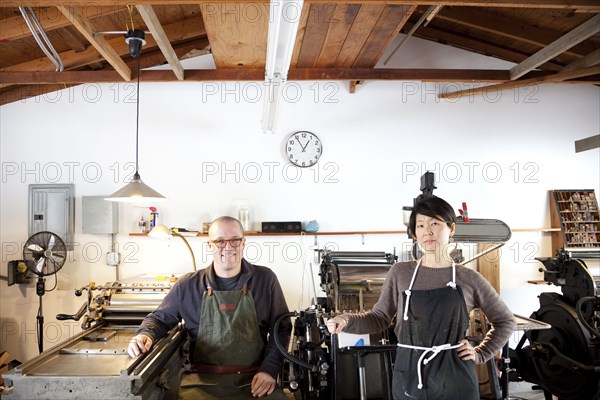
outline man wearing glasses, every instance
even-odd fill
[[[268,268],[251,264],[243,258],[245,239],[241,223],[235,218],[225,216],[214,220],[209,229],[209,247],[213,255],[214,262],[202,270],[185,275],[174,285],[159,307],[145,318],[129,345],[128,352],[133,358],[148,351],[152,344],[180,321],[184,319],[190,340],[191,368],[183,375],[178,399],[240,399],[258,397],[273,399],[288,399],[275,382],[282,365],[282,357],[271,337],[275,323],[279,317],[289,312],[281,287],[275,274]],[[285,318],[279,326],[279,340],[286,348],[291,330],[290,318]]]

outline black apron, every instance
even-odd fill
[[[478,381],[474,362],[461,360],[455,348],[459,346],[458,341],[465,338],[465,333],[469,323],[469,316],[462,291],[455,283],[455,268],[453,264],[453,279],[446,287],[430,290],[411,291],[412,287],[420,261],[416,267],[409,289],[403,293],[403,300],[406,307],[404,315],[408,318],[402,324],[393,375],[393,400],[406,399],[418,399],[479,400]],[[421,349],[401,347],[403,345],[414,346]]]
[[[251,392],[251,382],[258,369],[265,346],[260,334],[254,301],[245,283],[242,291],[214,291],[209,287],[203,296],[198,334],[194,350],[192,371],[184,373],[178,395],[179,400],[232,399],[256,399]],[[287,399],[280,387],[276,387],[275,391],[270,395],[261,398],[270,399]]]

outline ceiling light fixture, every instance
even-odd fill
[[[139,97],[140,75],[140,58],[142,46],[146,43],[144,39],[145,35],[143,31],[137,30],[128,30],[125,41],[129,46],[131,56],[137,59],[136,118],[136,150],[135,173],[131,182],[105,199],[105,200],[119,202],[131,202],[129,203],[151,201],[153,202],[166,200],[166,198],[158,192],[142,182],[138,171],[139,135]]]
[[[281,98],[281,87],[286,82],[302,12],[303,0],[270,0],[270,13],[268,33],[267,54],[265,70],[265,82],[266,90],[263,111],[262,126],[264,133],[274,133],[278,108]]]

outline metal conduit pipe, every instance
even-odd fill
[[[61,72],[64,70],[64,66],[59,55],[53,47],[35,13],[31,7],[18,7],[24,19],[34,38],[41,49],[52,62],[55,66],[57,72]]]

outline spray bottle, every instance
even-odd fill
[[[150,211],[151,211],[150,216],[150,221],[149,219],[150,226],[149,228],[150,230],[156,226],[157,224],[158,215],[157,208],[152,206],[153,207],[149,207]]]

